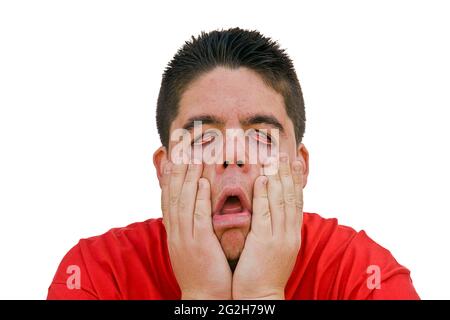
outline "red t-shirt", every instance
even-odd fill
[[[64,257],[49,288],[48,299],[180,299],[181,293],[171,267],[167,246],[165,229],[161,218],[131,224],[127,227],[111,229],[103,235],[81,240]],[[315,213],[304,213],[301,248],[293,271],[285,289],[285,299],[419,299],[411,280],[409,270],[398,263],[389,251],[379,245],[369,238],[364,231],[357,232],[351,228],[339,225],[336,219],[325,219]],[[77,266],[80,286],[74,288],[74,272],[73,265]],[[375,270],[368,266],[379,266],[378,272]],[[381,281],[375,282],[376,272]]]

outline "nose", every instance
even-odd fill
[[[242,167],[244,166],[245,162],[242,160],[237,160],[236,163],[237,166],[241,168]],[[230,165],[230,161],[226,160],[225,160],[223,164],[223,167],[226,168]]]
[[[246,138],[244,133],[242,130],[238,130],[234,131],[230,129],[231,130],[226,132],[222,147],[220,157],[222,157],[222,161],[216,163],[216,170],[218,174],[225,173],[233,175],[234,172],[244,173],[249,171],[248,153],[248,149],[246,146]]]
[[[234,161],[228,160],[226,160],[221,164],[216,165],[216,172],[219,174],[229,174],[233,175],[236,173],[241,173],[239,174],[247,173],[249,168],[249,165],[243,160],[238,160]]]
[[[240,152],[236,152],[233,154],[228,154],[228,156],[224,155],[224,161],[220,164],[216,164],[216,169],[217,173],[222,174],[228,172],[231,174],[235,171],[236,172],[245,173],[249,171],[249,165],[247,160],[246,162],[246,156],[245,152],[239,153]]]

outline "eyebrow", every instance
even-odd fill
[[[248,126],[258,124],[266,124],[274,127],[281,131],[281,133],[285,133],[284,128],[280,122],[273,116],[269,114],[254,114],[245,119],[240,121],[241,125]],[[205,124],[214,125],[218,125],[222,126],[226,123],[223,119],[213,115],[203,114],[201,115],[193,116],[186,121],[182,128],[189,131],[195,127],[195,122],[200,121],[202,125]]]
[[[284,133],[284,128],[282,125],[274,116],[265,114],[255,114],[242,121],[241,122],[242,125],[246,125],[246,126],[258,124],[267,124],[272,126]]]
[[[212,115],[208,115],[207,114],[203,115],[200,115],[194,116],[188,119],[182,128],[189,131],[193,129],[195,126],[195,122],[200,121],[202,125],[205,124],[220,125],[224,125],[225,122],[222,119]]]

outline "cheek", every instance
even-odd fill
[[[247,147],[248,152],[247,156],[248,160],[247,160],[250,165],[260,167],[266,162],[268,158],[277,158],[280,150],[277,145],[271,146],[265,144],[261,144],[249,143]]]
[[[278,158],[279,154],[282,153],[286,153],[292,161],[292,160],[297,158],[297,149],[295,140],[290,137],[289,138],[283,137],[280,140],[279,144],[275,147],[274,147],[270,156],[275,156],[273,157]],[[267,156],[264,158],[266,159],[269,157]]]

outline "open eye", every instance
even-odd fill
[[[192,143],[192,146],[198,146],[203,145],[209,143],[215,139],[217,134],[214,132],[205,132],[200,136],[194,139]]]
[[[251,132],[250,136],[258,142],[266,145],[272,145],[273,143],[271,136],[267,133],[267,130],[261,130],[255,129]]]

